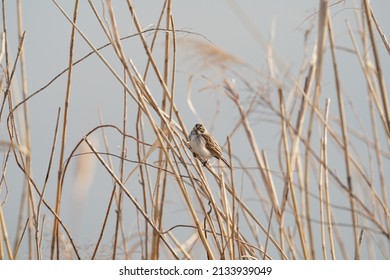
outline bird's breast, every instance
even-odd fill
[[[202,158],[206,160],[213,156],[212,155],[208,149],[206,149],[205,144],[205,140],[202,136],[198,135],[191,137],[190,143],[192,151]]]

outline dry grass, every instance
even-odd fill
[[[299,73],[289,73],[290,83],[277,77],[278,63],[269,50],[267,60],[269,69],[261,71],[204,40],[187,40],[192,55],[209,62],[200,67],[217,73],[218,79],[194,75],[189,78],[189,88],[193,79],[204,84],[203,91],[213,90],[220,94],[218,104],[237,110],[232,112],[236,120],[227,138],[225,152],[233,169],[201,165],[188,148],[188,130],[194,125],[185,123],[175,94],[178,39],[192,33],[175,29],[174,14],[170,0],[164,1],[156,27],[143,30],[132,2],[127,0],[129,24],[136,29],[135,34],[123,37],[118,29],[114,2],[105,0],[101,11],[89,0],[89,6],[97,20],[97,24],[109,43],[100,47],[95,46],[77,25],[79,4],[76,0],[72,16],[68,15],[57,2],[53,1],[70,24],[72,31],[69,41],[68,67],[40,89],[28,94],[24,57],[24,39],[21,4],[18,0],[19,47],[13,60],[8,47],[6,29],[7,9],[3,0],[3,34],[0,60],[4,70],[1,83],[3,93],[0,120],[3,128],[1,146],[3,154],[0,184],[0,259],[78,259],[117,258],[134,259],[329,259],[390,258],[390,219],[388,190],[389,178],[390,113],[379,48],[390,49],[368,0],[363,0],[356,15],[355,32],[347,21],[354,59],[359,62],[367,87],[367,109],[371,126],[364,132],[351,126],[354,104],[343,91],[344,76],[340,69],[340,55],[328,1],[320,1],[316,25],[310,32],[316,35],[311,57],[304,60]],[[72,97],[73,68],[93,56],[98,57],[123,89],[122,122],[115,124],[102,123],[89,131],[73,147],[67,143],[69,107],[78,100]],[[106,200],[99,202],[106,214],[95,218],[101,227],[88,248],[79,243],[62,215],[64,189],[70,176],[69,167],[75,161],[79,167],[76,176],[79,185],[88,185],[97,163],[101,176],[110,178],[112,190]],[[67,74],[66,94],[55,123],[55,131],[45,133],[53,141],[43,184],[39,184],[32,171],[29,113],[29,102],[49,87],[56,79]],[[9,221],[3,210],[8,207],[7,196],[10,191],[8,170],[16,167],[23,176],[24,186],[19,212],[10,217],[19,223],[15,236],[9,236]],[[278,141],[274,141],[277,152],[271,154],[262,148],[257,118],[260,111],[267,115],[266,119],[278,132]],[[147,58],[146,65],[136,65],[123,45],[129,39],[140,43]],[[323,92],[324,63],[332,64],[334,95]],[[21,83],[22,101],[18,103],[12,86],[17,66],[22,70]],[[79,43],[81,39],[92,51],[77,61],[73,51]],[[73,207],[83,204],[89,190],[81,190]],[[112,63],[101,51],[111,49],[120,65]],[[247,157],[238,152],[240,145],[247,145],[247,153],[251,155],[251,164],[245,163]],[[119,149],[110,144],[108,134],[121,138]],[[156,58],[155,48],[164,48],[162,62]],[[193,94],[188,93],[188,103],[194,114],[198,115],[192,104]],[[56,199],[47,196],[48,188],[55,189]],[[357,147],[365,147],[368,155],[361,156]],[[95,141],[99,137],[105,148],[98,148]],[[159,88],[160,92],[151,92],[151,83]],[[55,188],[50,178],[57,178]],[[165,45],[155,44],[159,38]],[[22,245],[27,254],[19,252]],[[128,110],[134,104],[138,110]],[[103,241],[108,234],[110,242]]]

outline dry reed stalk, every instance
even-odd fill
[[[237,241],[237,248],[241,248],[241,243],[239,239],[237,238],[238,236],[238,209],[236,204],[236,200],[234,198],[237,194],[236,195],[235,179],[233,169],[234,171],[234,166],[232,160],[232,151],[231,138],[227,136],[227,142],[229,159],[229,163],[231,167],[230,172],[231,183],[232,197],[232,207],[231,224],[231,228],[230,230],[231,234],[229,237],[232,241],[231,255],[235,260],[236,252],[236,248],[233,243],[236,239]]]
[[[368,0],[363,0],[364,8],[364,12],[366,16],[366,19],[372,47],[372,52],[373,52],[376,69],[378,82],[382,101],[382,105],[384,114],[385,121],[384,125],[386,129],[387,135],[388,143],[390,143],[390,111],[388,99],[387,92],[382,72],[382,69],[379,57],[378,51],[371,20],[371,9],[370,4]]]
[[[380,151],[380,145],[378,131],[375,114],[374,107],[372,100],[373,99],[369,99],[369,106],[373,137],[375,145],[374,150],[375,148],[375,153],[377,166],[378,174],[381,190],[382,199],[377,199],[381,202],[380,204],[382,207],[384,219],[387,226],[387,232],[390,232],[390,214],[388,202],[388,196],[385,179],[385,173],[384,171],[382,155]]]
[[[267,157],[265,151],[262,151],[262,155],[263,161],[264,162],[267,173],[268,180],[270,184],[271,188],[270,189],[272,192],[272,197],[276,199],[271,203],[271,213],[275,212],[276,213],[277,221],[279,225],[279,234],[280,242],[279,246],[284,253],[285,249],[284,244],[285,244],[284,239],[287,238],[286,233],[284,226],[284,221],[285,207],[279,207],[279,204],[277,198],[274,181],[270,172],[271,169],[270,169]],[[284,192],[284,201],[287,202],[287,193],[288,189],[289,188],[285,187]],[[267,245],[270,234],[269,236],[269,232],[268,230],[267,237]],[[285,203],[281,203],[284,204],[285,206]],[[290,244],[290,242],[287,243]]]
[[[76,29],[75,27],[77,19],[78,11],[78,7],[79,1],[75,0],[74,11],[72,23],[73,23],[71,35],[70,39],[68,71],[67,84],[65,99],[64,104],[64,110],[62,131],[61,144],[59,160],[58,174],[57,191],[55,211],[58,216],[60,211],[62,192],[63,185],[61,180],[63,169],[63,163],[65,151],[67,128],[68,114],[69,108],[71,85],[72,77],[74,45],[75,41]],[[58,260],[60,258],[60,254],[58,225],[58,221],[56,219],[54,222],[52,236],[50,257],[52,260],[55,256]],[[56,256],[54,255],[56,248]]]
[[[58,109],[55,128],[54,133],[53,141],[50,154],[48,165],[44,182],[42,189],[41,195],[37,206],[36,217],[36,222],[35,220],[37,230],[36,233],[36,238],[39,238],[39,224],[42,206],[44,197],[49,180],[53,160],[57,141],[59,124],[60,118],[61,108],[58,108]],[[41,237],[37,242],[37,248],[38,252],[37,253],[37,258],[40,259],[42,254],[41,249]],[[42,232],[41,236],[43,233],[43,222],[42,225]]]
[[[30,259],[32,259],[34,254],[32,248],[33,237],[35,236],[35,253],[38,258],[39,247],[38,246],[38,225],[37,220],[33,220],[36,218],[34,214],[34,202],[32,194],[32,188],[29,182],[27,175],[25,178],[25,185],[27,190],[29,194],[29,203],[31,203],[29,206],[29,217],[31,221],[29,224],[29,241],[31,250],[30,253]],[[24,126],[21,134],[23,138],[24,144],[28,150],[31,150],[30,124],[29,119],[29,113],[27,104],[25,103],[23,107],[23,122]],[[24,52],[24,48],[21,48],[20,53],[21,82],[22,86],[22,95],[24,100],[27,96],[28,87],[27,89],[26,67]],[[24,31],[22,17],[22,8],[21,1],[17,1],[17,8],[18,30],[18,34],[20,39],[24,38]],[[31,158],[30,154],[26,154],[24,159],[25,163],[25,169],[28,175],[31,173]],[[35,230],[35,234],[33,234],[33,230]]]
[[[148,209],[147,190],[151,190],[151,184],[148,167],[141,166],[139,167],[139,171],[142,188],[143,198],[143,207],[148,214]],[[144,226],[144,242],[141,242],[141,252],[142,259],[149,259],[149,226],[145,221]],[[136,123],[135,123],[137,139],[145,140],[143,132],[142,111],[140,107],[138,107],[137,112]],[[137,140],[137,158],[138,162],[141,162],[142,157],[146,154],[146,149],[145,145],[141,145]]]
[[[327,133],[328,127],[328,122],[330,103],[330,99],[327,99],[325,107],[324,118],[323,140],[322,143],[323,156],[324,182],[325,203],[326,209],[327,219],[328,231],[330,251],[332,260],[336,260],[335,251],[333,237],[331,209],[329,192],[329,188],[328,165],[328,151],[327,153],[328,146],[327,142],[328,137]],[[322,201],[320,200],[320,201],[322,205]]]
[[[4,97],[0,113],[0,121],[3,115],[3,109],[5,108],[5,104],[8,100],[8,108],[9,112],[7,119],[7,128],[11,144],[9,147],[21,147],[19,138],[20,139],[13,111],[13,96],[11,96],[11,87],[15,74],[16,69],[23,50],[25,36],[25,32],[20,36],[17,54],[12,69],[9,65],[8,57],[7,38],[6,36],[3,37],[4,41],[3,43],[5,49],[4,54],[6,58],[6,63],[7,67],[5,73],[7,81],[7,85],[4,92]],[[17,258],[18,241],[22,239],[22,227],[24,223],[24,213],[27,206],[28,220],[28,234],[29,258],[32,259],[34,254],[33,246],[33,242],[34,233],[33,235],[34,226],[31,222],[35,220],[35,212],[34,201],[32,196],[32,192],[28,180],[25,180],[25,187],[22,193],[22,200],[18,220],[18,226],[17,237],[15,240],[13,257]],[[30,155],[30,151],[27,153],[23,153],[21,149],[12,149],[15,159],[16,162],[19,167],[29,179],[30,175],[26,169],[26,160],[29,161]],[[4,168],[5,169],[11,152],[10,148],[6,154]],[[5,20],[5,13],[3,13],[4,34],[6,29]],[[22,129],[21,134],[26,133],[26,131]]]
[[[165,203],[164,203],[166,195],[166,189],[168,176],[167,172],[162,171],[169,167],[166,161],[164,167],[164,154],[162,150],[160,150],[158,156],[158,160],[159,164],[162,168],[158,170],[156,181],[158,182],[162,181],[162,184],[158,183],[156,188],[155,199],[153,204],[154,212],[154,218],[158,225],[159,230],[162,230],[163,226],[162,219],[163,221],[163,212]],[[166,31],[165,36],[165,49],[163,69],[163,78],[164,82],[168,87],[170,70],[169,64],[170,58],[170,33]],[[159,259],[160,240],[158,235],[154,233],[152,240],[152,254],[151,259]],[[164,6],[166,6],[166,29],[169,30],[171,29],[171,23],[170,19],[172,15],[171,12],[171,1],[165,1]],[[167,100],[167,96],[163,93],[162,97],[161,110],[165,113],[167,110],[167,104],[170,100]],[[165,126],[163,118],[160,122],[160,126],[163,130]],[[173,104],[173,95],[169,103]],[[171,139],[170,135],[168,133],[168,141]],[[163,15],[164,8],[161,13]],[[164,177],[161,179],[160,179],[162,175]],[[172,90],[170,94],[173,94]],[[172,74],[174,77],[174,72]],[[163,187],[158,187],[161,185]],[[147,61],[151,61],[150,59]],[[157,38],[157,32],[156,35]]]
[[[356,55],[360,63],[365,79],[367,85],[367,89],[369,94],[369,107],[372,129],[374,144],[374,148],[376,157],[378,174],[380,184],[381,188],[381,194],[383,199],[379,199],[381,205],[383,209],[384,214],[387,225],[388,232],[390,232],[390,215],[388,203],[388,196],[385,182],[385,178],[383,166],[382,154],[380,146],[378,131],[375,114],[374,107],[374,103],[378,111],[380,111],[380,107],[378,97],[377,99],[376,91],[373,80],[374,78],[371,71],[369,66],[371,63],[367,54],[363,60],[363,56],[360,52],[356,40],[349,22],[347,22],[348,31],[352,41]],[[381,112],[378,112],[381,116]]]
[[[385,47],[389,55],[390,55],[390,45],[385,34],[383,32],[375,16],[371,7],[369,7],[370,9],[370,15],[380,36]],[[368,4],[370,5],[369,1]],[[366,6],[367,8],[367,5]]]
[[[225,221],[227,226],[225,228],[222,224],[221,228],[223,229],[221,232],[221,245],[220,249],[221,255],[220,259],[225,259],[227,258],[224,252],[224,248],[226,248],[230,257],[230,259],[233,259],[233,245],[231,237],[232,234],[231,229],[231,220],[232,220],[230,208],[230,204],[227,198],[226,190],[225,186],[225,182],[224,177],[222,172],[221,174],[221,178],[220,189],[221,193],[220,195],[222,211],[225,215]]]
[[[78,31],[83,38],[90,46],[92,50],[88,53],[79,59],[74,62],[73,65],[74,66],[82,62],[86,59],[90,57],[95,54],[107,65],[109,65],[107,61],[103,58],[99,51],[113,45],[109,42],[97,48],[94,47],[84,34],[83,35],[79,29]],[[67,67],[55,76],[48,82],[43,86],[34,92],[30,94],[27,98],[15,105],[12,111],[16,111],[17,108],[21,106],[26,102],[27,102],[34,97],[41,93],[51,85],[59,78],[70,69]],[[149,28],[141,31],[145,34],[152,32],[156,32],[160,31],[167,32],[173,32],[199,36],[203,37],[201,34],[184,30],[168,30],[160,28]],[[120,38],[121,41],[136,37],[138,33],[129,35]],[[66,14],[62,8],[54,1],[53,1],[67,19],[71,22],[70,18]],[[5,39],[2,39],[2,51],[0,51],[0,58],[4,56],[5,50],[4,52]],[[99,21],[101,21],[100,17],[97,12],[93,4],[91,3],[91,7]],[[107,67],[112,72],[113,72],[113,68]],[[2,38],[5,37],[3,31]],[[90,2],[92,0],[87,0]],[[111,35],[106,35],[109,37]],[[101,23],[103,26],[105,25]],[[103,29],[106,30],[106,28]]]
[[[221,259],[225,259],[225,253],[222,251],[226,249],[225,247],[228,246],[230,246],[229,243],[225,246],[223,245],[227,242],[237,241],[239,245],[240,254],[241,256],[245,255],[246,257],[251,256],[251,258],[256,258],[256,255],[253,249],[254,249],[247,240],[243,237],[239,231],[239,229],[236,225],[231,223],[233,219],[229,216],[231,211],[230,211],[229,207],[223,207],[227,204],[223,204],[222,207],[213,208],[217,214],[221,217],[221,221],[225,222],[227,229],[227,233],[224,227],[220,228],[221,232],[210,231],[213,235],[222,237],[221,238],[220,246],[217,242],[217,244]],[[228,239],[232,236],[228,234],[228,233],[231,228],[233,230],[232,235],[237,236],[231,241]],[[244,213],[247,220],[250,221],[249,217],[251,213],[245,211]],[[231,188],[225,185],[225,189],[232,194]],[[242,201],[240,201],[235,197],[234,199],[242,203]],[[232,247],[230,250],[231,254],[233,252]],[[260,251],[262,250],[255,248]],[[229,247],[226,248],[229,250]]]
[[[70,233],[70,232],[64,223],[61,218],[55,211],[48,203],[35,183],[31,177],[29,177],[29,182],[32,186],[35,191],[38,195],[49,212],[53,215],[54,219],[58,221],[59,225],[61,226],[64,231],[75,254],[77,259],[80,259],[80,255],[73,239]],[[22,239],[22,237],[20,237],[16,242],[14,251],[17,253],[20,243]],[[27,224],[26,222],[25,227],[26,229]]]
[[[295,136],[292,141],[292,145],[290,159],[291,159],[290,166],[291,171],[295,171],[295,166],[299,159],[298,156],[298,152],[300,140],[303,136],[302,135],[303,126],[306,114],[307,108],[308,103],[309,105],[309,94],[311,90],[311,86],[315,76],[316,71],[317,57],[317,47],[314,48],[310,62],[308,73],[305,80],[304,86],[301,92],[302,96],[298,114],[296,122],[294,134]],[[284,195],[285,199],[281,207],[281,216],[284,214],[286,202],[287,202],[287,196],[288,188],[285,189],[286,194]]]
[[[1,203],[0,205],[0,224],[1,228],[0,233],[0,260],[4,260],[6,258],[5,257],[2,245],[2,240],[4,240],[7,253],[10,260],[13,260],[14,258],[12,250],[10,243],[8,232],[5,221],[3,211],[3,207]]]
[[[184,258],[184,259],[191,260],[192,258],[190,254],[190,253],[191,250],[186,249],[192,245],[188,246],[187,247],[188,243],[193,245],[195,243],[193,239],[197,239],[197,235],[196,233],[191,236],[187,241],[188,242],[184,242],[184,244],[181,244],[176,238],[169,230],[167,233],[173,242],[177,247],[178,251],[179,251],[183,254]]]
[[[315,78],[317,62],[318,48],[317,43],[313,49],[309,64],[309,69],[308,69],[303,88],[297,83],[297,88],[302,96],[301,99],[296,121],[295,128],[293,131],[293,135],[295,135],[292,141],[291,156],[290,154],[291,161],[290,166],[291,164],[291,170],[295,170],[295,166],[299,160],[299,148],[300,138],[302,138],[302,132],[308,105],[311,106],[310,101],[310,97],[311,87]]]
[[[328,116],[329,110],[329,105],[330,99],[327,99],[326,104],[324,117],[325,121],[324,126],[323,135],[320,140],[321,153],[320,156],[320,163],[321,161],[319,168],[320,169],[319,176],[319,180],[318,178],[319,184],[318,183],[319,191],[318,189],[319,195],[320,216],[321,238],[321,243],[323,259],[327,259],[326,249],[325,234],[324,208],[324,203],[323,205],[324,197],[323,199],[324,188],[323,184],[325,171],[323,170],[327,167],[325,167],[326,149],[327,147],[325,143],[325,136]]]
[[[29,219],[28,218],[25,222],[23,227],[21,231],[20,239],[16,240],[15,239],[14,254],[13,252],[15,260],[15,255],[16,257],[19,251],[20,246],[24,238],[26,231],[27,228],[29,223]],[[29,252],[31,252],[30,250]]]
[[[113,68],[110,64],[103,56],[99,51],[88,39],[84,33],[77,27],[70,18],[60,5],[54,0],[52,0],[53,2],[68,21],[78,32],[83,39],[90,47],[93,51],[98,57],[105,65],[110,72],[111,72],[121,85],[125,87],[127,92],[137,104],[138,106],[142,107],[138,99],[134,96],[133,92],[129,89],[127,85],[120,76]],[[40,89],[39,91],[35,93],[35,94],[39,93]],[[69,72],[69,67],[68,70]]]
[[[335,79],[335,83],[338,102],[342,134],[345,160],[345,164],[347,180],[348,190],[352,219],[353,234],[355,243],[355,259],[360,259],[360,249],[358,235],[358,223],[356,210],[355,205],[355,201],[352,195],[354,192],[352,180],[351,170],[350,163],[350,151],[348,138],[347,131],[347,127],[345,113],[343,97],[341,90],[337,61],[335,50],[334,41],[332,22],[329,14],[327,24],[329,36],[330,48],[332,56],[333,67]]]
[[[5,33],[3,30],[1,33],[1,42],[0,57],[0,62],[2,61],[5,53],[6,39]],[[2,87],[2,83],[1,81],[1,85]]]
[[[169,114],[169,119],[172,120],[174,109],[174,104],[173,100],[175,100],[175,89],[176,75],[177,55],[177,43],[175,25],[173,16],[170,12],[170,16],[169,19],[167,17],[167,21],[169,20],[170,22],[170,27],[172,31],[172,46],[173,50],[171,51],[173,52],[172,65],[171,86],[170,91],[172,96],[172,102],[170,103]]]
[[[155,231],[159,232],[158,228],[155,225],[144,211],[137,201],[126,188],[112,170],[107,164],[97,151],[94,148],[87,138],[85,136],[84,140],[101,163],[106,170],[108,172],[109,172],[112,177],[131,201],[138,211],[145,219],[149,224]],[[179,259],[179,258],[176,253],[173,249],[169,244],[165,237],[160,233],[160,237],[161,239],[165,244],[173,256],[177,259]]]
[[[161,8],[161,12],[159,17],[157,21],[156,28],[159,29],[162,24],[163,19],[165,13],[168,18],[169,13],[170,14],[172,13],[170,12],[168,13],[164,11],[172,8],[171,7],[167,8],[168,2],[170,0],[164,0],[163,7]],[[153,35],[153,37],[150,44],[150,48],[151,52],[153,52],[158,36],[159,32],[155,32]],[[143,78],[146,82],[147,79],[147,75],[149,72],[151,61],[149,58],[146,63],[145,69],[144,73]],[[166,21],[167,26],[169,25],[168,21]],[[167,36],[165,42],[166,44],[167,42]],[[165,29],[168,30],[170,29]]]
[[[127,254],[122,218],[122,192],[119,188],[118,193],[117,193],[114,181],[114,188],[110,200],[109,207],[107,210],[104,224],[106,223],[111,205],[112,200],[115,196],[116,198],[117,209],[116,214],[116,222],[114,238],[113,250],[112,259],[116,259],[116,252],[118,239],[119,229],[121,230],[122,242],[125,255]],[[122,125],[123,129],[122,140],[121,156],[120,167],[120,179],[122,183],[124,180],[124,169],[125,147],[125,143],[127,111],[127,87],[125,86],[127,74],[126,67],[124,67],[123,82],[124,92],[123,101],[123,121]],[[89,3],[105,34],[112,46],[117,55],[120,56],[120,51],[115,43],[114,35],[106,27],[103,23],[103,21],[99,15],[92,2],[90,0]],[[117,29],[115,19],[113,14],[112,4],[110,0],[107,4],[109,8],[109,13],[112,25],[115,30]],[[106,146],[106,150],[109,151],[108,146]],[[105,227],[103,225],[102,231]],[[95,250],[96,253],[97,246]]]
[[[268,227],[267,232],[267,237],[264,247],[263,259],[264,261],[266,257],[266,253],[267,251],[269,238],[268,237],[270,236],[270,232],[272,221],[272,217],[274,212],[274,208],[271,208],[271,210],[270,214]]]
[[[235,91],[231,84],[225,81],[225,89],[227,90],[228,96],[235,104],[240,114],[242,124],[245,130],[248,140],[250,144],[261,176],[269,197],[271,201],[276,201],[276,198],[272,198],[274,191],[268,180],[267,170],[260,154],[255,136],[247,118],[247,115],[239,101],[238,95]],[[262,226],[253,213],[245,205],[237,196],[236,198],[240,205],[247,213],[261,228],[263,232],[267,232],[266,228]],[[284,252],[273,238],[269,238],[275,246],[282,255],[283,258],[288,259]]]
[[[250,217],[246,219],[253,221],[264,233],[268,232],[266,227],[263,226],[256,216],[235,192],[232,191],[231,187],[227,186],[226,187],[226,188],[230,194],[232,194],[237,203],[237,204],[242,210],[244,214],[248,217]],[[288,259],[283,250],[281,250],[280,246],[272,236],[268,234],[267,238],[269,239],[281,255],[282,259]],[[219,176],[215,173],[213,173],[214,177],[218,180],[219,180]]]
[[[92,261],[95,259],[106,228],[107,222],[109,218],[109,214],[111,213],[112,205],[115,197],[118,204],[118,198],[116,197],[118,188],[114,179],[112,179],[113,188],[110,196],[105,214],[99,235],[91,257]],[[106,153],[108,156],[108,164],[111,169],[113,169],[112,157],[110,156],[109,149],[109,145],[105,128],[106,128],[103,124],[102,116],[99,114],[100,123],[100,127],[102,130],[102,136]],[[73,153],[75,153],[79,148],[82,145],[83,141],[80,141],[76,146],[70,155],[69,158],[73,157]],[[116,243],[114,240],[112,258],[114,259],[116,252]],[[66,170],[69,160],[66,161],[65,170]],[[116,227],[115,229],[117,234],[117,224],[116,222]],[[121,134],[122,137],[127,134]],[[87,137],[91,134],[87,134],[86,137]],[[125,254],[126,256],[126,251]]]
[[[110,211],[117,191],[116,183],[114,178],[112,178],[114,187],[110,197],[108,205],[99,236],[95,246],[95,248],[92,254],[91,259],[95,259],[102,239],[104,234],[109,216]],[[108,162],[109,168],[113,169],[113,164],[111,159],[111,155],[108,149],[109,144],[106,138],[106,134],[104,130],[107,128],[113,128],[123,136],[136,140],[138,140],[130,135],[124,134],[118,127],[111,125],[99,125],[87,133],[85,137],[88,137],[101,128],[104,132],[102,133],[104,144],[107,150],[106,155],[108,155]],[[73,157],[77,156],[76,152],[83,143],[84,141],[82,138],[75,146],[71,152],[69,156],[65,161],[64,167],[63,178],[65,177],[70,162]],[[139,142],[141,141],[137,141],[137,143]],[[142,143],[146,145],[146,143]]]
[[[311,145],[312,131],[314,122],[315,110],[317,110],[319,97],[322,91],[322,75],[323,61],[326,38],[326,29],[328,17],[328,10],[329,0],[321,0],[319,5],[318,20],[318,32],[316,44],[316,48],[317,54],[316,53],[315,79],[315,89],[313,97],[313,105],[310,112],[309,121],[306,138],[309,145]],[[305,204],[305,210],[303,214],[305,215],[308,229],[308,233],[310,245],[310,254],[312,254],[311,258],[314,258],[314,244],[313,238],[311,217],[310,210],[309,187],[310,183],[309,174],[309,168],[310,162],[309,154],[309,149],[306,147],[304,162],[305,164],[304,178],[305,198],[304,202]]]
[[[241,121],[246,133],[253,152],[262,178],[266,186],[269,196],[272,200],[272,192],[269,183],[267,179],[267,175],[265,171],[265,167],[263,162],[257,145],[257,141],[253,132],[252,128],[251,128],[245,112],[239,101],[239,95],[235,91],[233,87],[229,82],[225,81],[225,89],[227,90],[228,96],[235,104],[240,113]]]
[[[5,59],[5,64],[6,64],[4,77],[5,75],[7,84],[5,89],[2,103],[0,111],[0,120],[2,119],[4,106],[8,96],[10,87],[11,86],[12,76],[12,71],[10,75],[10,71],[8,47],[8,42],[7,33],[6,16],[5,1],[2,1],[2,28],[3,26],[2,35],[2,58],[4,55]],[[17,64],[16,63],[19,58],[19,53],[21,52],[18,52],[18,53],[15,60],[15,65]]]
[[[132,15],[133,21],[139,34],[139,36],[146,52],[149,58],[157,78],[158,78],[159,82],[163,89],[163,94],[168,98],[170,102],[173,102],[171,98],[171,94],[160,72],[151,52],[150,48],[149,48],[145,38],[141,31],[142,31],[137,15],[133,6],[130,0],[126,0],[130,11]]]
[[[225,212],[224,211],[220,211],[217,202],[214,197],[210,186],[206,177],[203,177],[202,180],[201,190],[203,191],[208,202],[210,209],[208,210],[203,206],[202,199],[197,191],[197,197],[202,208],[203,214],[205,215],[204,222],[203,230],[206,230],[208,225],[209,226],[212,239],[214,242],[220,256],[220,258],[224,258],[224,244],[224,238],[226,235],[224,224],[224,221],[226,221],[226,216],[224,216]],[[222,184],[222,177],[209,168],[216,180],[220,190],[224,187]],[[213,222],[211,214],[214,213],[216,222]],[[211,257],[207,252],[208,259],[211,259],[212,255]],[[192,208],[192,205],[187,205]]]
[[[91,1],[88,1],[106,36],[118,56],[120,51],[115,43],[112,33],[107,29],[97,11]],[[94,259],[96,255],[99,245],[103,237],[103,233],[105,229],[108,218],[108,215],[110,211],[112,201],[116,193],[116,189],[114,185],[112,194],[110,198],[105,218],[103,223],[101,232],[99,238],[92,256],[92,259]],[[142,242],[141,243],[143,259],[149,259],[148,254],[149,253],[148,246],[148,225],[149,224],[145,223],[145,242]],[[146,161],[147,157],[146,155],[142,161],[139,153],[139,143],[137,140],[137,151],[138,157],[140,162],[137,167],[132,170],[136,171],[139,167],[141,174],[142,182],[150,181],[145,179],[142,163]],[[112,258],[115,259],[116,253],[116,243],[119,223],[121,215],[119,214],[116,216],[117,220],[115,231],[115,241],[113,247],[113,253]],[[126,81],[125,77],[127,72],[125,68],[125,75],[122,84],[124,87],[124,104],[127,100],[126,95],[129,91],[126,85]],[[118,202],[117,198],[117,206],[120,213],[122,201],[121,203],[122,190],[119,190],[120,197]],[[143,187],[144,195],[144,208],[145,212],[148,212],[147,208],[146,191]],[[126,182],[130,177],[132,172],[124,179],[122,171],[120,177],[121,182]],[[114,26],[114,30],[116,30],[116,26],[111,9],[111,21]],[[123,234],[123,227],[122,229],[122,236],[123,244],[124,248],[126,248],[125,238]],[[122,147],[124,147],[124,141],[126,133],[123,133]],[[114,73],[112,68],[105,62],[106,65],[110,67],[111,71]],[[124,111],[124,121],[126,117],[126,113]],[[139,106],[139,110],[143,110],[141,106]],[[124,122],[123,126],[124,130],[126,126]],[[127,255],[127,250],[125,249],[125,255]],[[124,158],[122,153],[122,163]],[[123,106],[126,108],[126,105]],[[142,245],[145,243],[145,246]],[[137,128],[138,133],[138,125]],[[141,139],[140,137],[137,138]],[[108,152],[108,146],[107,149]]]
[[[337,243],[338,243],[338,249],[340,250],[343,257],[343,259],[349,260],[350,259],[347,248],[343,240],[340,230],[340,228],[337,223],[337,220],[331,212],[332,225],[335,227],[333,227]]]
[[[282,131],[281,136],[283,143],[285,153],[286,167],[287,168],[286,173],[285,183],[287,187],[291,194],[291,198],[293,203],[293,207],[295,220],[298,230],[301,246],[302,251],[305,259],[311,258],[308,254],[308,249],[306,243],[306,239],[301,218],[301,214],[299,213],[299,209],[294,185],[292,181],[292,172],[290,164],[289,149],[286,132],[286,126],[285,111],[283,99],[283,94],[281,89],[279,87],[278,92],[280,107],[281,119],[281,123]]]
[[[117,193],[115,185],[116,184],[114,181],[114,186],[112,194],[113,198],[116,194],[116,202],[117,206],[116,215],[116,223],[114,237],[113,251],[112,255],[112,259],[116,259],[116,253],[118,240],[119,230],[121,234],[122,240],[122,246],[125,257],[127,260],[127,250],[126,239],[124,231],[124,226],[122,214],[123,200],[123,193],[120,188]],[[122,125],[122,129],[123,133],[122,135],[121,152],[119,170],[119,178],[121,182],[124,182],[124,169],[125,159],[127,156],[126,139],[127,115],[127,97],[126,88],[124,88],[123,93],[123,112],[122,119],[123,117]],[[123,81],[126,83],[126,71],[124,71]],[[107,153],[109,150],[109,146],[107,142],[106,147]],[[110,168],[113,169],[113,168],[110,162]],[[108,216],[108,210],[107,213]]]

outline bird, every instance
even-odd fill
[[[214,137],[209,133],[203,124],[196,123],[189,136],[190,142],[191,151],[193,152],[194,157],[198,156],[201,160],[203,165],[206,166],[208,159],[214,157],[221,160],[225,163],[228,168],[231,168],[229,164],[226,159],[224,159],[222,155],[222,151],[218,143]]]

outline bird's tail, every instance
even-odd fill
[[[225,160],[222,156],[220,159],[222,160],[229,169],[231,169],[230,165],[229,164],[226,159]]]

